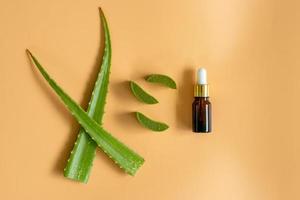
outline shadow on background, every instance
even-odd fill
[[[139,124],[138,123],[138,122],[135,116],[135,112],[122,112],[124,113],[120,113],[116,115],[116,119],[120,125],[123,124],[122,126],[124,127],[128,127],[128,125],[138,127],[141,125]]]
[[[130,85],[130,81],[121,81],[116,83],[111,83],[111,91],[115,98],[120,99],[123,105],[126,106],[127,103],[131,102],[143,104],[137,100],[134,96],[131,91]],[[129,111],[123,111],[127,109],[125,108],[121,111],[115,114],[115,116],[114,116],[117,123],[118,124],[122,127],[128,127],[128,125],[132,125],[132,126],[136,125],[138,127],[139,125],[135,117],[135,110]]]
[[[187,67],[183,72],[180,80],[178,86],[178,94],[176,108],[176,122],[177,128],[187,130],[191,130],[192,126],[192,103],[194,98],[193,97],[193,89],[195,82],[195,72],[193,68],[191,67]]]
[[[130,85],[130,81],[124,80],[126,81],[121,81],[114,83],[110,83],[110,91],[112,95],[116,98],[121,100],[122,104],[126,105],[126,102],[131,101],[136,101],[136,100],[131,91]]]

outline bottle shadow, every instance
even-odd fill
[[[192,126],[192,112],[193,92],[193,86],[195,83],[195,72],[193,68],[191,67],[187,67],[183,72],[180,80],[178,86],[178,92],[176,108],[176,124],[178,129],[185,130],[191,130]]]

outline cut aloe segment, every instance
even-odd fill
[[[170,88],[175,89],[177,88],[176,83],[172,78],[166,75],[160,74],[152,74],[150,75],[145,78],[148,82],[161,84],[165,86]]]
[[[137,84],[135,82],[131,81],[130,82],[130,87],[132,92],[137,99],[144,103],[149,104],[154,104],[158,103],[158,100],[156,99],[148,93]]]
[[[155,131],[160,132],[165,130],[169,128],[170,127],[166,124],[165,123],[153,120],[143,114],[139,112],[136,112],[136,117],[139,123],[143,126],[153,131]]]
[[[34,56],[27,50],[28,54],[32,59],[35,65],[46,80],[55,92],[58,95],[72,115],[75,117],[78,122],[103,151],[121,168],[127,173],[133,176],[139,168],[144,162],[144,159],[139,155],[112,136],[112,135],[102,128],[98,123],[88,116],[88,114],[67,94],[63,90],[49,75]]]
[[[87,112],[88,115],[101,125],[104,112],[104,107],[106,102],[106,98],[108,89],[109,78],[111,62],[111,46],[109,30],[107,22],[105,17],[101,9],[99,8],[102,27],[103,28],[105,44],[101,67],[94,87],[88,107]],[[93,163],[94,158],[97,145],[86,132],[84,128],[81,127],[79,131],[78,136],[73,149],[71,153],[66,166],[64,170],[64,176],[68,178],[82,182],[87,183]]]

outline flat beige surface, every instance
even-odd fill
[[[300,200],[299,148],[300,76],[300,5],[297,1],[251,0],[130,0],[88,1],[56,0],[0,0],[0,114],[0,200],[46,200],[50,199],[79,200],[85,199],[92,200],[156,200]],[[134,178],[126,175],[113,164],[101,151],[97,152],[90,180],[87,185],[70,181],[62,176],[62,171],[74,142],[79,127],[42,78],[31,65],[25,53],[25,48],[31,49],[51,74],[75,100],[86,106],[101,54],[99,6],[103,8],[110,24],[113,53],[111,80],[104,122],[104,127],[146,158],[146,162]],[[198,66],[207,66],[213,107],[213,133],[209,135],[192,134],[190,125],[193,73]],[[136,109],[158,120],[168,122],[170,130],[160,134],[153,133],[141,127],[129,114]],[[159,99],[159,104],[150,106],[139,103],[131,94],[126,84],[126,80],[134,80]],[[176,80],[180,88],[176,91],[148,84],[143,80],[143,76],[150,73],[167,73]]]

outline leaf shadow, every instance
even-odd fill
[[[125,81],[114,82],[110,83],[110,91],[114,98],[121,99],[123,104],[130,103],[144,104],[139,101],[138,101],[132,92],[130,86],[130,82],[129,80],[125,80]]]
[[[130,124],[131,128],[135,128],[137,129],[140,128],[140,125],[139,125],[137,120],[135,116],[135,112],[131,111],[126,111],[128,112],[117,113],[115,117],[118,122],[119,125],[124,127],[124,129],[126,128],[127,130],[130,128],[128,127]],[[131,132],[131,131],[127,131],[130,132]]]
[[[143,103],[137,100],[135,96],[132,94],[130,86],[130,81],[128,80],[124,80],[126,81],[122,81],[111,83],[111,87],[112,86],[110,91],[114,98],[122,100],[122,104],[127,105],[132,103],[136,104],[140,104],[142,105]],[[135,112],[133,111],[128,110],[128,108],[124,107],[120,110],[113,116],[117,122],[118,125],[127,129],[130,128],[129,125],[137,124],[137,122],[135,116]],[[135,129],[135,126],[130,127]]]

